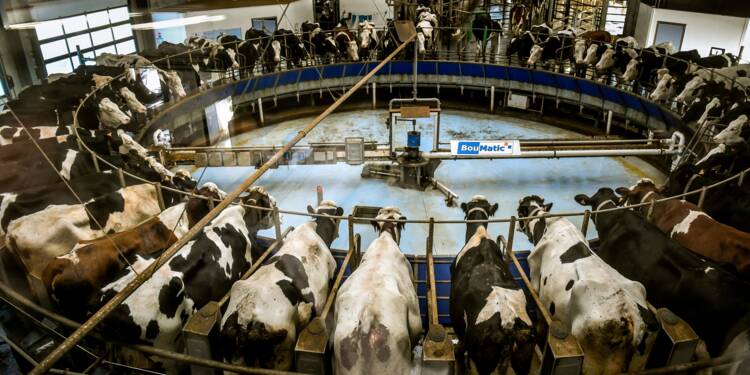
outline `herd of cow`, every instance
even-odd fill
[[[28,277],[33,292],[72,319],[84,320],[120,291],[214,206],[206,198],[221,200],[226,195],[211,182],[198,185],[186,171],[171,172],[130,136],[142,126],[147,107],[186,95],[177,70],[181,60],[155,61],[178,52],[194,71],[246,67],[255,55],[271,71],[284,59],[294,67],[305,56],[375,57],[374,50],[358,55],[379,37],[370,23],[362,23],[358,41],[347,29],[328,34],[313,24],[304,24],[302,38],[279,29],[272,37],[250,29],[244,42],[221,36],[219,43],[195,37],[183,45],[163,43],[158,49],[128,56],[101,55],[96,66],[81,65],[74,73],[22,91],[0,118],[0,157],[6,167],[0,179],[0,235]],[[582,232],[564,217],[545,217],[553,206],[534,194],[519,201],[520,229],[535,246],[529,257],[530,279],[550,315],[564,324],[583,347],[585,374],[612,373],[642,368],[659,325],[648,305],[668,308],[687,321],[701,337],[710,356],[750,350],[750,296],[746,291],[750,260],[750,184],[731,183],[688,198],[643,206],[639,209],[606,211],[592,215],[599,235],[599,246],[590,247]],[[291,369],[296,335],[324,308],[337,266],[329,246],[338,235],[343,209],[329,199],[307,210],[316,217],[292,231],[270,258],[246,280],[242,277],[265,250],[256,232],[271,227],[275,199],[263,187],[254,187],[195,236],[102,323],[102,332],[116,332],[118,341],[145,342],[171,350],[182,351],[180,333],[185,322],[203,305],[230,295],[221,322],[221,352],[226,361],[273,369]],[[745,80],[745,66],[736,66],[730,57],[664,59],[668,45],[639,50],[632,39],[623,38],[610,45],[593,43],[601,37],[583,34],[574,42],[537,28],[512,41],[509,51],[526,57],[530,65],[548,60],[548,46],[569,46],[573,56],[603,72],[616,66],[635,80],[658,80],[656,91],[672,86],[678,100],[688,104],[685,119],[706,126],[711,117],[728,126],[712,138],[719,145],[698,162],[679,166],[662,188],[645,179],[629,188],[600,188],[593,196],[577,195],[575,201],[596,210],[652,201],[707,186],[750,167],[750,151],[743,131],[750,109],[734,84]],[[412,268],[398,246],[406,219],[396,207],[384,207],[371,222],[379,235],[335,296],[332,343],[336,373],[408,373],[412,365],[412,350],[422,336],[422,324]],[[512,367],[516,373],[528,373],[536,334],[525,294],[510,274],[508,253],[490,236],[486,223],[467,223],[466,242],[451,264],[450,316],[462,353],[466,353],[469,368],[483,375]],[[488,220],[499,208],[486,197],[476,196],[461,206],[466,220]],[[111,165],[157,183],[163,188],[124,176],[79,148],[79,139]],[[434,15],[426,8],[419,13],[421,33],[430,33]],[[71,114],[93,87],[97,90],[78,111],[78,129],[70,128]],[[160,91],[145,84],[150,73],[159,75]],[[178,364],[163,362],[146,364],[176,370]],[[429,47],[431,34],[419,39]],[[746,364],[729,370],[750,371]],[[187,199],[179,191],[195,193]]]

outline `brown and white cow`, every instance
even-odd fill
[[[372,242],[365,252],[359,266],[344,283],[336,297],[333,339],[335,373],[340,375],[347,374],[408,374],[412,365],[412,349],[422,334],[422,323],[412,269],[409,262],[399,248],[400,235],[404,224],[397,222],[384,222],[383,219],[406,220],[397,207],[385,207],[380,210],[373,223],[380,236]]]
[[[331,282],[336,269],[336,263],[330,250],[330,245],[338,235],[339,219],[331,216],[341,216],[344,210],[334,202],[325,200],[315,209],[308,205],[308,212],[321,215],[297,228],[287,236],[278,252],[263,266],[246,280],[238,281],[232,285],[229,302],[221,324],[221,335],[225,358],[233,363],[283,370],[291,369],[297,334],[309,323],[313,316],[320,314],[327,300]]]
[[[78,243],[75,248],[65,255],[59,256],[49,263],[42,274],[42,279],[51,297],[68,316],[75,319],[84,318],[90,298],[105,285],[115,279],[134,259],[135,255],[150,256],[167,248],[183,236],[198,221],[210,211],[209,201],[198,197],[192,197],[187,201],[168,208],[158,215],[129,230],[113,234],[107,237]],[[212,183],[206,183],[195,193],[213,199],[223,199],[225,193]]]
[[[77,243],[101,237],[108,233],[124,231],[160,213],[156,188],[151,184],[141,184],[122,188],[109,194],[89,200],[83,204],[63,205],[53,205],[42,211],[27,215],[10,222],[7,228],[6,240],[8,247],[21,261],[30,275],[39,278],[47,264],[56,257],[68,253]],[[101,230],[96,222],[102,226]]]
[[[659,328],[655,316],[647,307],[646,290],[641,283],[627,279],[591,251],[587,241],[579,229],[568,220],[561,217],[538,217],[521,223],[519,230],[525,233],[535,246],[528,258],[531,282],[553,318],[558,319],[569,328],[582,347],[584,353],[583,374],[608,374],[643,369],[648,352]],[[523,198],[519,203],[518,214],[522,217],[533,217],[540,216],[550,211],[553,203],[545,204],[543,198],[534,195]]]
[[[640,207],[639,210],[645,214],[646,219],[654,224],[663,232],[667,234],[682,245],[695,253],[718,262],[731,264],[738,272],[743,273],[750,271],[750,233],[746,233],[716,221],[691,202],[673,199],[668,201]],[[630,204],[645,203],[665,198],[651,179],[641,179],[636,185],[630,188],[621,187],[616,190]]]

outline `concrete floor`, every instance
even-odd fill
[[[500,206],[496,217],[509,217],[516,214],[519,198],[535,193],[554,203],[553,212],[580,212],[585,209],[573,201],[574,195],[581,193],[592,194],[600,187],[630,186],[644,176],[663,182],[663,174],[638,158],[619,158],[517,159],[444,161],[436,172],[436,178],[456,192],[461,203],[481,193]],[[315,186],[323,185],[326,199],[335,200],[349,214],[355,205],[397,206],[407,218],[463,219],[462,210],[445,206],[443,194],[433,190],[422,192],[394,187],[381,180],[360,178],[362,166],[337,165],[285,166],[267,172],[259,181],[277,200],[281,209],[305,211],[308,204],[314,205],[316,200]],[[579,134],[536,122],[482,113],[445,110],[441,117],[441,142],[453,139],[560,139],[581,138]],[[383,109],[332,114],[301,143],[343,141],[345,137],[358,136],[385,143],[388,134],[385,124],[387,113]],[[280,145],[292,138],[310,119],[301,118],[245,133],[226,142],[221,146]],[[201,178],[203,169],[193,170],[195,178],[216,183],[228,192],[250,174],[253,168],[226,167],[207,169]],[[435,254],[456,254],[464,244],[465,226],[456,224],[436,225]],[[404,253],[424,254],[427,225],[409,224],[400,243]],[[422,133],[423,148],[428,149],[432,143],[432,129],[429,121],[422,121],[418,126]],[[361,234],[364,249],[376,236],[371,226],[355,225],[355,231]],[[531,245],[523,234],[516,233],[514,247],[518,250],[530,249]],[[333,248],[347,249],[346,224],[340,226],[341,236],[334,243]],[[508,224],[492,224],[489,229],[492,236],[508,234]],[[301,224],[309,218],[284,214],[284,226]],[[398,144],[405,143],[407,124],[399,124]],[[593,223],[588,233],[590,238],[597,237]],[[580,226],[581,217],[570,219]],[[272,235],[272,230],[263,233]]]

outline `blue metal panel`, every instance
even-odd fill
[[[281,73],[280,72],[279,80],[277,84],[278,85],[282,85],[295,84],[299,75],[300,72],[296,70],[292,70],[294,71],[289,71]]]
[[[344,66],[342,65],[328,65],[323,68],[323,74],[322,74],[324,79],[337,78],[341,78],[344,72]]]
[[[392,62],[391,63],[391,74],[413,74],[413,71],[412,62],[404,61],[394,61]]]
[[[275,83],[277,78],[277,74],[267,74],[258,78],[257,83],[254,89],[255,90],[260,90],[269,88],[273,87]]]
[[[539,71],[532,71],[531,74],[532,74],[533,82],[538,85],[557,87],[556,75],[547,72]]]
[[[515,81],[523,82],[527,83],[531,83],[532,78],[530,73],[527,69],[508,67],[508,71],[509,79]]]
[[[458,63],[440,62],[438,64],[438,70],[439,74],[444,75],[461,76],[461,68]]]
[[[684,124],[680,118],[676,116],[671,112],[662,112],[663,114],[664,120],[667,124],[669,128],[676,129],[680,129],[680,127],[684,125]]]
[[[608,86],[600,86],[601,93],[604,99],[618,104],[623,104],[624,102],[620,91]]]
[[[578,85],[578,80],[575,78],[563,75],[556,76],[557,87],[561,89],[576,92],[580,92],[580,89]]]
[[[647,101],[643,101],[644,106],[649,116],[657,118],[662,119],[662,111],[660,107],[656,104],[652,102]]]
[[[251,80],[243,81],[241,82],[236,85],[235,86],[234,95],[240,95],[244,93],[242,92],[248,92],[252,90],[253,86],[255,83],[255,79],[249,79]]]
[[[365,75],[367,71],[366,70],[366,65],[362,63],[354,63],[350,64],[345,65],[345,76],[349,77],[354,76],[358,76]]]
[[[490,78],[504,80],[508,80],[508,73],[506,68],[502,66],[491,65],[487,65],[485,68],[485,72],[486,78]]]
[[[622,94],[626,106],[631,109],[641,112],[645,112],[642,102],[639,98],[633,95],[629,94]]]
[[[319,80],[320,78],[321,73],[315,68],[307,68],[303,69],[300,75],[299,81],[301,82],[308,81]]]
[[[378,75],[386,75],[390,74],[391,65],[390,61],[380,70],[375,74]],[[368,67],[368,72],[375,69],[374,68],[379,64],[377,63],[370,63]]]
[[[590,81],[584,80],[579,80],[578,83],[582,93],[588,95],[596,97],[602,97],[599,87],[600,85]]]
[[[419,75],[420,74],[428,74],[432,75],[437,74],[437,63],[433,62],[418,61],[417,70]]]
[[[462,75],[466,76],[481,77],[485,77],[484,69],[482,64],[466,63],[462,63],[461,66]]]

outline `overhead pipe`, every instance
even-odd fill
[[[28,375],[41,375],[47,373],[52,367],[59,360],[113,311],[118,306],[139,287],[144,283],[163,265],[173,256],[190,240],[254,183],[272,166],[282,160],[283,156],[287,152],[361,87],[410,43],[415,40],[416,33],[412,33],[404,42],[330,106],[313,120],[291,140],[236,188],[230,193],[186,233],[187,234],[177,241],[146,269],[137,276],[117,294],[95,313],[36,366],[30,371]]]
[[[518,155],[454,155],[449,152],[428,152],[422,153],[422,156],[427,159],[451,160],[466,159],[504,159],[527,158],[557,158],[580,157],[606,157],[629,156],[663,156],[677,154],[678,150],[660,149],[608,149],[610,150],[601,149],[599,150],[561,150],[557,151],[553,150],[525,151]]]

